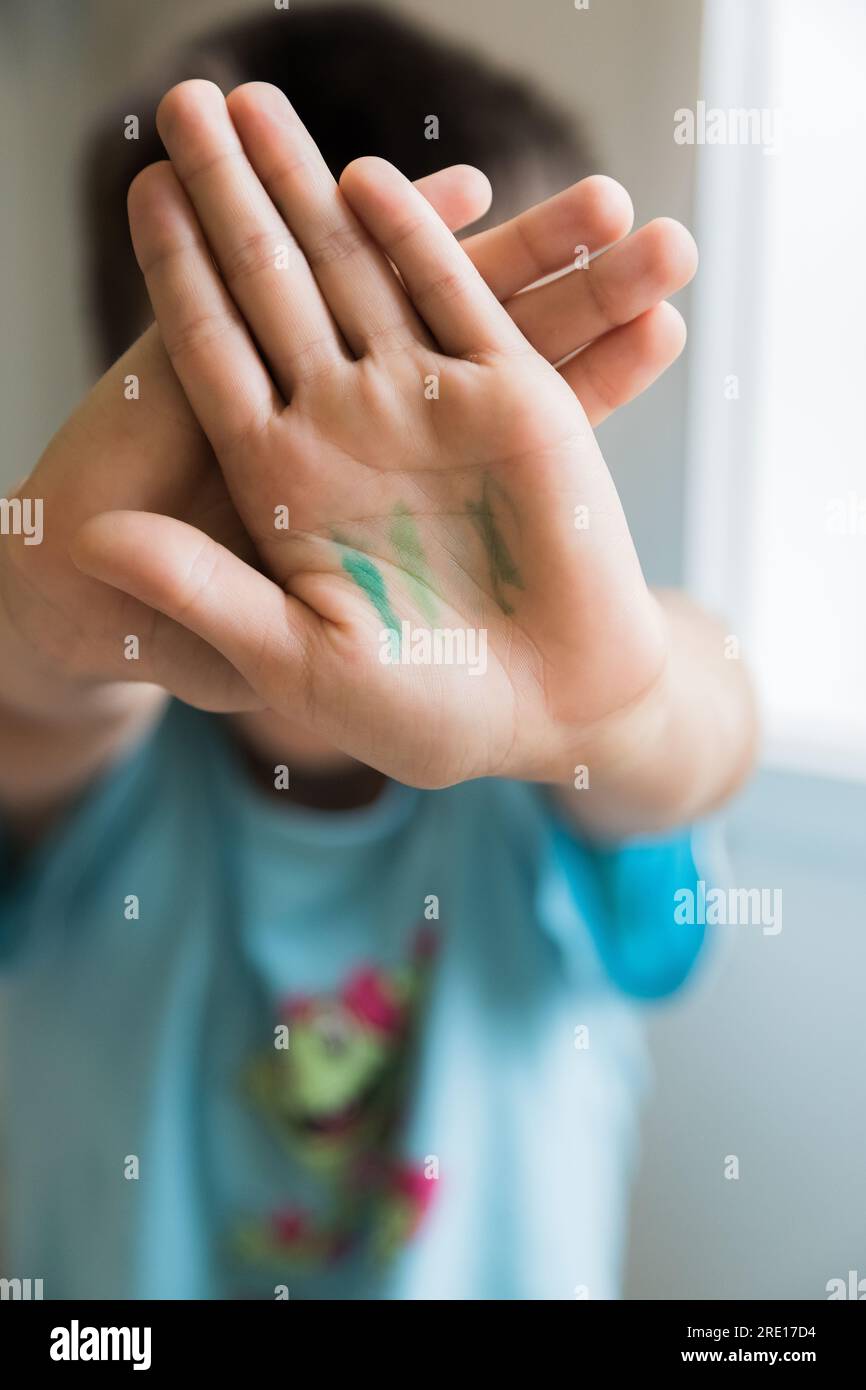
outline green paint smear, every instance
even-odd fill
[[[494,598],[501,610],[507,614],[513,613],[514,609],[502,589],[505,584],[523,591],[523,581],[495,519],[490,498],[491,485],[488,478],[484,481],[481,502],[470,501],[467,505],[467,511],[478,531],[484,545],[489,564]]]
[[[432,581],[432,577],[414,519],[406,506],[401,503],[395,507],[389,534],[391,542],[396,552],[401,568],[407,577],[410,589],[420,610],[429,621],[435,621],[438,611]]]
[[[341,559],[342,567],[371,601],[386,627],[396,633],[400,634],[400,624],[390,605],[384,579],[378,568],[369,558],[350,546],[336,534],[333,539],[344,550]]]

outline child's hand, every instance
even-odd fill
[[[74,705],[87,706],[101,683],[123,682],[127,687],[123,700],[138,707],[153,704],[156,692],[129,690],[129,682],[158,685],[203,708],[232,711],[260,707],[261,701],[222,655],[174,621],[81,573],[69,560],[69,540],[91,516],[120,508],[147,510],[180,518],[254,562],[255,552],[231,502],[223,479],[153,326],[102,376],[57,434],[18,493],[42,504],[43,535],[37,546],[14,534],[4,538],[0,553],[0,663],[5,669],[0,696],[4,706],[37,715],[60,710],[66,720]],[[442,170],[417,185],[454,229],[481,216],[489,204],[489,187],[479,172],[461,167]],[[490,256],[496,249],[490,233],[477,238],[479,254]],[[115,690],[111,706],[119,713],[120,692]]]
[[[666,657],[663,623],[641,575],[618,499],[572,385],[581,380],[615,404],[617,344],[596,343],[560,373],[522,336],[544,337],[558,286],[533,289],[509,315],[423,196],[382,160],[359,160],[344,173],[339,197],[308,135],[277,91],[256,85],[235,92],[230,104],[251,168],[216,88],[193,82],[171,92],[160,111],[160,130],[193,206],[168,166],[156,166],[136,181],[130,198],[134,240],[169,355],[224,471],[232,497],[273,581],[181,521],[136,512],[96,518],[80,532],[75,556],[83,568],[175,619],[222,652],[268,706],[309,724],[357,758],[407,782],[434,786],[485,774],[555,778],[591,728],[638,699],[657,681]],[[695,253],[687,232],[659,223],[618,246],[608,272],[574,272],[572,324],[545,353],[555,361],[599,335],[617,317],[630,320],[691,277]],[[416,628],[466,632],[471,664],[412,664],[424,641]],[[659,272],[647,303],[620,308],[630,280],[640,288],[647,257]],[[551,242],[541,274],[568,260],[567,237]],[[390,637],[402,638],[398,665]]]
[[[82,574],[69,560],[69,540],[88,518],[111,507],[150,508],[185,519],[241,553],[254,554],[229,499],[207,443],[193,418],[156,332],[148,332],[101,378],[52,440],[30,477],[17,488],[22,496],[40,501],[44,532],[37,546],[16,535],[7,537],[0,548],[0,649],[4,659],[3,702],[32,714],[58,709],[68,718],[77,705],[87,705],[100,683],[152,682],[212,709],[248,707],[255,698],[244,680],[218,652],[171,620]],[[134,704],[150,702],[155,691],[128,692]]]
[[[122,507],[144,509],[184,519],[238,554],[256,560],[255,552],[232,504],[222,477],[153,325],[104,376],[49,444],[32,475],[18,488],[18,505],[42,508],[41,536],[6,535],[0,548],[0,805],[7,825],[26,838],[42,831],[56,811],[129,746],[159,714],[168,690],[203,708],[233,710],[261,707],[262,701],[223,655],[182,626],[123,593],[82,574],[70,561],[69,541],[91,516]],[[455,230],[481,216],[489,206],[490,186],[479,171],[460,166],[425,177],[416,186]],[[643,332],[619,385],[625,390],[666,365],[657,337]],[[593,242],[621,235],[624,192],[584,217]],[[474,254],[485,259],[489,275],[500,275],[504,235],[498,230],[473,238]],[[521,219],[539,237],[556,209],[533,210]],[[555,330],[557,305],[548,307]]]

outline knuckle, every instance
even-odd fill
[[[309,383],[322,376],[333,372],[335,367],[333,340],[330,336],[322,336],[302,343],[287,352],[285,360],[295,379],[299,382]]]
[[[311,267],[319,268],[335,262],[351,258],[364,248],[367,240],[359,229],[349,224],[339,224],[332,227],[307,249],[307,259]]]
[[[389,235],[387,251],[390,257],[402,245],[419,234],[424,225],[425,219],[420,216],[415,216],[398,225],[393,233]]]
[[[603,271],[596,268],[595,264],[590,264],[586,269],[579,272],[582,277],[582,283],[586,285],[589,290],[592,302],[602,323],[608,326],[613,326],[619,323],[620,319],[603,278]]]
[[[275,203],[279,201],[279,192],[300,176],[304,175],[310,163],[309,155],[302,149],[298,149],[289,157],[282,158],[268,173],[261,176],[261,181],[266,191]]]
[[[430,302],[449,302],[460,297],[468,289],[468,276],[462,272],[457,270],[451,270],[429,279],[416,291],[411,295],[418,308]]]
[[[599,372],[597,367],[584,362],[584,369],[591,388],[606,410],[611,413],[617,409],[625,401],[622,393],[614,388],[604,375]]]
[[[214,579],[219,565],[220,553],[219,548],[211,538],[204,538],[189,564],[187,571],[179,585],[176,602],[173,606],[175,614],[180,618],[191,612]]]
[[[145,248],[139,250],[139,266],[145,277],[150,277],[157,269],[170,271],[172,263],[183,261],[191,252],[205,253],[209,254],[205,243],[199,239],[179,240],[164,232],[161,236],[157,230],[152,232]]]
[[[273,268],[278,247],[287,246],[291,249],[293,244],[289,233],[257,231],[242,238],[225,254],[222,269],[226,282],[230,285],[236,285],[253,278]]]
[[[227,333],[235,322],[229,314],[224,311],[213,313],[197,314],[175,328],[168,334],[163,334],[166,349],[171,359],[178,359],[198,354]]]

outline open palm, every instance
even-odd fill
[[[218,457],[234,504],[261,557],[265,575],[184,523],[146,514],[112,514],[86,527],[77,555],[82,566],[180,622],[218,649],[271,708],[300,719],[363,761],[420,786],[487,774],[537,776],[578,733],[631,702],[653,681],[664,656],[655,606],[644,584],[619,502],[574,387],[577,372],[597,389],[604,372],[579,359],[559,371],[526,340],[553,287],[531,290],[516,312],[507,310],[428,203],[394,168],[376,159],[356,161],[333,189],[311,140],[281,96],[256,84],[232,94],[230,119],[205,83],[177,88],[162,105],[159,126],[185,190],[169,165],[156,166],[138,181],[130,198],[134,240],[168,351],[190,403]],[[691,250],[680,242],[667,280],[689,278]],[[464,633],[465,645],[435,646],[423,634]]]

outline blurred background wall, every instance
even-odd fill
[[[827,1279],[866,1269],[866,1026],[864,1019],[866,860],[866,796],[862,785],[764,772],[730,813],[729,849],[736,883],[783,888],[786,926],[778,937],[765,937],[758,928],[729,928],[703,975],[682,999],[651,1017],[650,1034],[657,1079],[646,1120],[643,1158],[634,1207],[627,1296],[641,1298],[823,1298]],[[103,105],[128,88],[141,68],[178,38],[221,18],[270,4],[263,0],[42,0],[38,5],[2,0],[3,95],[0,109],[5,209],[0,242],[7,349],[0,388],[4,441],[0,487],[22,478],[94,376],[81,299],[77,182],[81,135]],[[699,94],[701,0],[592,0],[585,11],[564,0],[391,0],[386,6],[468,44],[538,84],[586,122],[602,168],[630,188],[639,224],[664,213],[693,226],[694,148],[673,143],[673,111],[694,105]],[[650,582],[666,584],[683,581],[689,350],[650,392],[601,428],[601,445],[616,478]],[[739,1159],[739,1180],[724,1178],[728,1155]],[[677,300],[689,319],[688,293]]]

